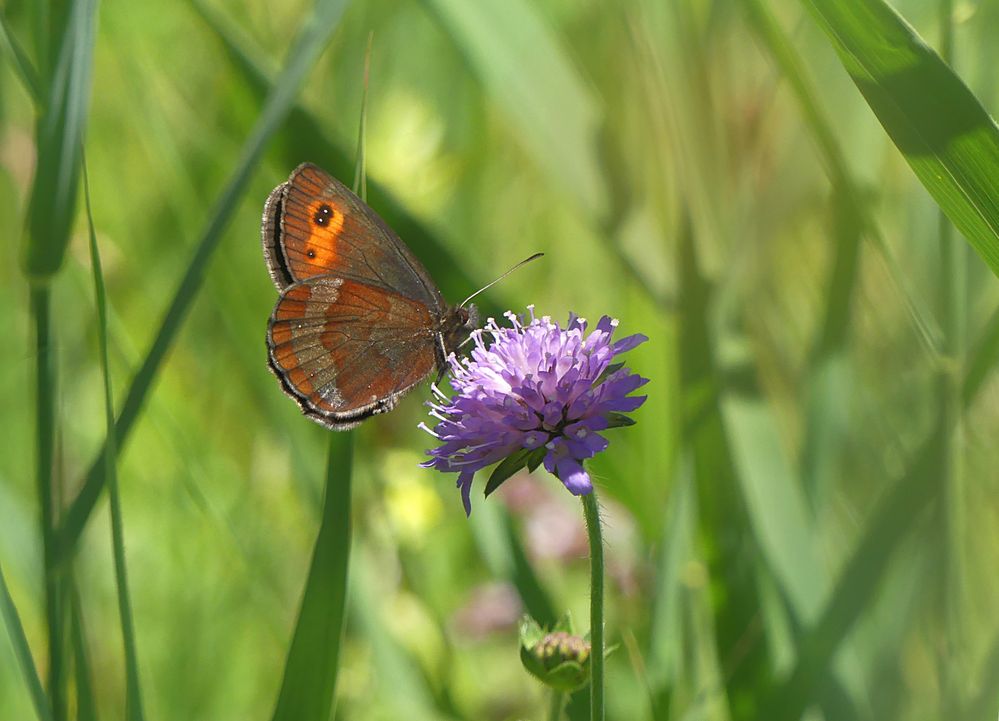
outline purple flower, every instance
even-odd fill
[[[517,470],[525,466],[533,470],[542,463],[576,496],[592,492],[591,480],[581,463],[607,447],[608,442],[599,431],[633,423],[624,413],[637,409],[647,397],[628,395],[648,381],[618,363],[612,364],[613,357],[648,340],[644,335],[633,335],[613,343],[610,339],[618,323],[605,315],[587,337],[587,322],[571,313],[565,330],[548,317],[535,318],[533,306],[529,306],[530,321],[505,313],[513,327],[501,327],[491,318],[484,328],[471,333],[475,345],[470,358],[450,357],[451,383],[456,392],[450,400],[434,387],[438,402],[427,403],[438,422],[433,430],[421,423],[422,428],[441,441],[441,446],[427,451],[432,458],[421,465],[445,472],[457,472],[465,511],[470,514],[470,490],[474,472],[501,461],[485,488],[487,495]],[[492,345],[486,346],[486,335],[492,336]]]

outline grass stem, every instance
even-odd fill
[[[88,175],[84,159],[83,164],[83,183],[89,234],[89,244],[98,320],[99,353],[104,383],[104,405],[106,429],[106,441],[103,448],[103,462],[104,479],[109,491],[112,543],[117,595],[126,669],[126,720],[131,721],[143,721],[144,715],[142,705],[134,627],[127,576],[121,503],[116,469],[117,451],[113,398],[108,355],[108,333],[107,300],[100,254],[92,216]]]
[[[31,306],[35,329],[36,390],[36,491],[39,499],[40,525],[43,542],[44,569],[45,609],[48,638],[49,661],[47,687],[54,721],[62,721],[66,716],[64,685],[63,634],[59,581],[55,560],[54,536],[56,519],[53,491],[54,445],[56,434],[55,402],[56,374],[53,350],[51,322],[51,286],[46,282],[33,284],[31,291]]]
[[[0,614],[7,629],[8,635],[27,687],[34,708],[39,721],[51,721],[52,717],[50,704],[45,694],[40,677],[36,668],[21,620],[8,589],[2,567],[0,567]]]
[[[944,361],[938,372],[939,412],[948,431],[943,440],[942,506],[943,558],[942,608],[945,628],[938,650],[938,665],[941,687],[941,712],[947,717],[960,706],[955,655],[962,645],[961,598],[964,583],[961,529],[965,528],[963,465],[963,393],[962,382],[966,361],[966,323],[967,267],[966,246],[962,239],[954,237],[953,227],[943,210],[938,209],[938,227],[940,260],[939,285],[939,310],[943,334]],[[953,0],[940,0],[938,7],[940,23],[940,55],[946,63],[953,64]]]

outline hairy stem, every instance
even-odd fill
[[[564,704],[565,694],[561,691],[552,688],[551,697],[548,715],[548,721],[560,721],[562,714],[562,708]]]
[[[591,491],[588,495],[581,496],[587,528],[591,559],[591,601],[590,616],[591,664],[591,721],[604,721],[604,561],[601,529],[598,505],[595,491]]]

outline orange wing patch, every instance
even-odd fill
[[[347,224],[346,207],[335,195],[329,185],[329,180],[318,173],[317,169],[305,167],[289,181],[283,201],[281,220],[281,237],[286,262],[293,278],[299,280],[329,273],[339,267],[342,261],[338,246]]]
[[[337,258],[336,241],[344,229],[345,214],[339,211],[328,202],[320,200],[315,200],[308,207],[308,212],[313,224],[313,229],[305,245],[305,254],[314,264],[327,268],[335,267]]]

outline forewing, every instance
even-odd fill
[[[281,381],[285,391],[296,400],[307,415],[332,429],[343,430],[372,415],[391,410],[401,396],[428,376],[435,365],[436,342],[433,318],[424,304],[355,279],[327,275],[307,279],[293,284],[284,290],[269,321],[267,336],[271,368]]]
[[[376,213],[340,182],[315,165],[304,163],[294,171],[287,182],[272,191],[265,206],[262,228],[264,251],[271,277],[280,291],[294,282],[326,274],[348,277],[389,289],[404,297],[424,303],[437,315],[444,311],[444,302],[431,278],[420,262]]]

